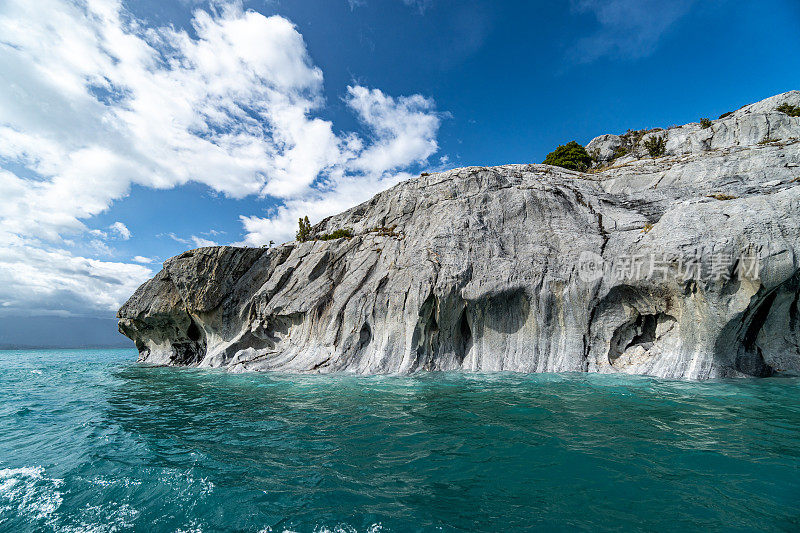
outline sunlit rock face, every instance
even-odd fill
[[[323,241],[293,242],[269,249],[214,247],[192,250],[166,261],[163,270],[140,288],[118,312],[120,331],[135,341],[142,362],[262,371],[392,373],[432,370],[635,373],[674,378],[764,376],[783,371],[800,371],[800,267],[800,119],[774,110],[780,104],[800,105],[800,92],[792,91],[742,108],[705,128],[695,124],[645,133],[638,141],[657,135],[666,138],[665,155],[653,159],[638,144],[626,155],[613,159],[623,141],[617,136],[600,136],[588,145],[602,163],[588,174],[542,165],[473,167],[426,175],[400,184],[347,211],[318,223],[313,229],[316,235],[350,227],[354,237]]]

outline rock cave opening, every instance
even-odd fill
[[[640,346],[645,350],[650,350],[654,344],[667,334],[677,322],[673,316],[662,312],[651,314],[641,314],[637,312],[634,319],[623,324],[616,329],[611,339],[608,357],[612,366],[618,358],[628,351]]]
[[[190,340],[194,342],[198,342],[201,337],[201,333],[200,329],[194,321],[191,322],[186,332],[187,336]]]
[[[359,334],[358,348],[357,351],[362,352],[368,347],[371,342],[372,338],[372,333],[369,324],[365,322],[362,327]]]

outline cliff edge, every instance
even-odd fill
[[[693,379],[741,376],[766,376],[781,371],[800,372],[800,266],[800,118],[776,109],[783,104],[800,107],[800,91],[791,91],[745,107],[708,124],[598,137],[586,146],[600,164],[584,173],[541,164],[465,168],[421,176],[398,185],[349,210],[324,220],[311,229],[316,236],[348,227],[353,237],[288,243],[272,248],[209,247],[188,251],[165,262],[163,270],[139,288],[118,313],[120,331],[134,341],[142,362],[262,371],[392,373],[423,370],[620,372]],[[663,155],[652,157],[643,147],[652,136],[664,139]]]

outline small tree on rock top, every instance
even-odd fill
[[[303,218],[299,218],[299,228],[296,234],[296,240],[300,242],[305,242],[310,239],[311,233],[311,226],[309,220],[307,216]]]

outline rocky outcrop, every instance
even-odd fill
[[[345,212],[322,221],[313,228],[316,235],[350,227],[354,237],[324,241],[294,242],[268,249],[217,247],[194,249],[165,262],[163,271],[139,288],[119,312],[120,331],[135,341],[141,362],[297,372],[397,373],[421,370],[625,372],[675,378],[765,376],[780,371],[800,371],[800,266],[800,119],[774,110],[782,102],[800,106],[800,92],[793,91],[747,106],[703,129],[698,123],[643,134],[627,155],[612,159],[626,139],[605,135],[588,144],[603,165],[585,174],[543,165],[472,167],[428,175],[404,182]],[[666,137],[666,155],[652,159],[640,146],[648,134]]]

